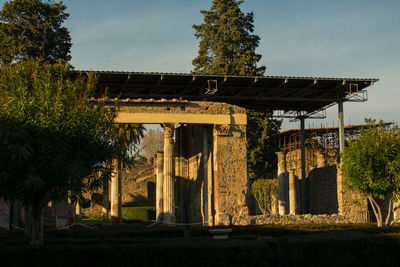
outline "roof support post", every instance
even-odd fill
[[[341,169],[340,156],[339,157],[339,162],[337,170],[337,186],[338,208],[338,213],[341,215],[345,214],[344,213],[344,197],[343,174]],[[343,101],[339,101],[338,104],[338,117],[339,139],[339,152],[343,152],[345,148],[345,141],[344,122],[343,105]]]
[[[302,214],[307,214],[308,212],[308,197],[306,175],[305,166],[306,168],[305,157],[305,117],[300,117],[301,131],[301,168],[302,188],[302,192],[301,196],[302,202]]]
[[[345,148],[345,141],[344,122],[343,105],[343,101],[339,101],[338,104],[338,113],[339,139],[339,144],[340,152],[343,152]]]

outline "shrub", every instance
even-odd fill
[[[278,193],[278,178],[272,179],[258,179],[253,182],[251,186],[251,192],[255,198],[263,214],[273,213],[276,208],[276,204]]]
[[[146,221],[155,220],[155,217],[156,211],[155,207],[122,207],[122,218],[123,220],[134,221]]]

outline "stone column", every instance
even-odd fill
[[[156,158],[156,220],[159,221],[162,219],[163,207],[163,163],[164,165],[163,158],[163,154],[162,152],[158,152]]]
[[[296,197],[295,186],[296,188],[295,180],[295,176],[293,171],[289,171],[289,202],[290,214],[296,214]]]
[[[78,198],[75,203],[75,220],[80,220],[81,218],[81,208],[80,201]]]
[[[109,186],[109,180],[107,180],[103,182],[103,187],[102,202],[103,200],[102,214],[103,220],[107,221],[110,220],[110,205]]]
[[[113,171],[111,179],[111,223],[114,224],[121,224],[122,222],[122,214],[121,183],[121,175],[119,167],[119,163],[117,159],[114,159],[112,163]]]
[[[66,196],[65,198],[56,203],[55,208],[56,206],[56,228],[58,229],[62,229],[68,226],[73,223],[72,216],[69,200]]]
[[[164,221],[168,223],[175,222],[175,211],[174,190],[173,167],[173,145],[174,139],[173,141],[174,131],[174,125],[170,124],[164,124],[164,155],[163,176],[164,180],[163,187],[163,205]]]
[[[396,219],[400,217],[400,209],[398,208],[394,210],[393,213],[393,218]],[[397,207],[400,206],[400,202],[399,200],[395,202],[394,201],[393,207]]]
[[[278,168],[277,172],[278,178],[278,205],[279,215],[285,215],[286,213],[288,201],[287,202],[288,190],[287,178],[286,163],[286,156],[284,152],[277,152],[278,160]]]
[[[302,187],[301,192],[301,213],[303,214],[307,214],[308,212],[308,189],[306,175],[306,164],[305,159],[306,155],[305,148],[305,118],[301,116],[300,120],[301,128],[301,183]]]
[[[324,154],[319,150],[317,150],[316,153],[317,168],[324,168],[326,166],[325,161]]]

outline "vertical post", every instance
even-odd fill
[[[163,202],[164,222],[171,223],[175,222],[175,210],[174,191],[173,168],[173,146],[174,126],[171,124],[164,124],[164,165],[163,171],[164,177],[163,190]]]
[[[180,180],[180,212],[179,210],[180,216],[180,221],[181,223],[185,223],[185,217],[186,211],[185,204],[184,199],[185,201],[184,194],[184,180],[183,180],[185,176],[184,156],[183,147],[184,140],[183,133],[183,124],[181,124],[179,128],[179,150]]]
[[[121,224],[122,222],[122,206],[121,199],[122,201],[121,192],[121,175],[119,166],[120,164],[118,160],[119,159],[113,159],[112,163],[113,171],[111,179],[111,223],[114,224]]]
[[[80,220],[81,218],[81,209],[80,200],[78,197],[75,203],[75,220]]]
[[[203,225],[209,225],[208,220],[209,222],[208,213],[208,193],[209,195],[208,186],[208,155],[209,157],[208,148],[208,128],[205,126],[203,126],[203,149],[202,153],[203,159],[203,215],[204,213],[203,221]]]
[[[218,193],[218,157],[218,131],[216,127],[217,126],[214,126],[213,133],[213,165],[212,163],[213,169],[213,206],[214,210],[213,214],[214,218],[213,224],[214,226],[219,225],[219,214]]]
[[[319,150],[317,150],[316,153],[316,158],[317,164],[316,164],[317,166],[315,167],[320,168],[324,168],[326,164],[325,163],[325,157],[323,153]]]
[[[278,157],[278,168],[277,172],[278,178],[278,205],[279,215],[285,215],[286,213],[288,202],[287,198],[288,194],[287,172],[286,169],[286,157],[285,153],[280,151],[276,153]]]
[[[343,152],[345,148],[345,140],[344,123],[343,104],[343,102],[341,101],[339,102],[338,103],[338,115],[339,133],[339,146],[340,152]]]
[[[103,193],[102,197],[103,205],[102,211],[103,215],[103,220],[106,221],[110,220],[110,201],[109,188],[110,188],[109,184],[110,184],[109,180],[105,180],[104,182],[103,180]]]
[[[214,219],[213,218],[213,209],[214,211],[213,194],[213,148],[211,143],[209,148],[208,155],[208,163],[207,161],[208,169],[208,194],[207,199],[208,197],[208,218],[209,222],[208,224],[209,226],[213,226]],[[210,133],[209,129],[208,131],[210,135]]]
[[[163,209],[163,153],[161,152],[157,152],[156,159],[156,220],[159,221],[162,219]]]
[[[297,214],[296,213],[296,192],[295,190],[296,186],[295,182],[295,178],[293,170],[289,172],[289,211],[291,215]]]
[[[338,208],[338,213],[342,216],[344,212],[343,203],[343,196],[344,192],[343,183],[343,176],[341,168],[340,157],[339,155],[339,160],[337,172],[337,186]],[[345,148],[345,141],[344,122],[343,105],[343,101],[339,101],[338,104],[338,115],[339,137],[339,152],[343,152]]]
[[[305,161],[305,125],[304,127],[305,122],[305,118],[301,116],[300,120],[301,128],[301,170],[302,188],[302,192],[301,196],[302,200],[302,204],[301,211],[302,209],[302,214],[304,214],[308,213],[308,191],[306,178]]]

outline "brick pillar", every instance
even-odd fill
[[[286,168],[286,156],[284,152],[277,152],[278,160],[278,168],[277,172],[278,178],[278,205],[279,215],[285,215],[288,209],[287,204],[288,206],[288,180]]]
[[[162,152],[158,152],[156,158],[156,217],[157,221],[160,221],[162,216],[163,210],[163,163],[164,165],[163,158],[163,154]]]
[[[164,221],[170,223],[175,221],[175,211],[174,190],[173,167],[173,148],[174,126],[171,124],[164,124],[164,155],[163,176],[164,180],[163,185],[163,203]]]
[[[119,163],[117,159],[114,159],[112,163],[113,171],[111,179],[111,223],[114,224],[121,224],[122,222],[122,214],[121,183],[121,175],[119,167]]]
[[[289,204],[290,214],[296,214],[296,193],[295,189],[296,187],[295,180],[295,176],[293,171],[290,171],[289,174]]]

